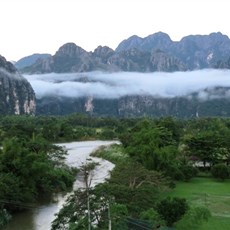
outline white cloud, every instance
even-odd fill
[[[207,93],[199,91],[216,87],[230,87],[230,71],[226,70],[203,70],[187,72],[182,72],[166,73],[162,72],[146,73],[134,73],[130,72],[110,73],[95,72],[83,73],[57,74],[55,73],[39,75],[24,75],[24,77],[28,79],[35,91],[37,98],[40,98],[49,95],[71,97],[79,97],[92,96],[95,98],[118,98],[127,95],[152,95],[158,97],[168,97],[185,96],[194,92],[199,92],[198,97],[203,99],[212,98]],[[228,96],[229,92],[225,94]],[[83,81],[79,81],[80,78]]]

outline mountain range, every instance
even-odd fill
[[[208,68],[229,68],[230,56],[230,39],[225,35],[219,32],[206,35],[191,35],[184,37],[179,41],[172,41],[168,34],[162,32],[158,32],[143,38],[134,35],[122,41],[115,50],[112,49],[106,46],[99,46],[92,52],[88,52],[82,48],[73,43],[67,43],[60,47],[53,56],[49,55],[43,58],[34,59],[34,55],[27,57],[27,61],[33,58],[32,64],[28,66],[18,65],[23,62],[20,60],[16,62],[16,66],[19,66],[21,72],[30,74],[37,73],[49,73],[54,72],[58,73],[71,72],[109,71],[116,72],[116,71],[147,72],[162,71],[167,72],[192,70]]]
[[[35,54],[23,58],[15,63],[21,74],[67,73],[76,73],[96,71],[111,72],[139,72],[143,73],[156,72],[165,72],[188,71],[210,68],[230,69],[230,39],[219,32],[206,35],[190,35],[183,38],[179,41],[172,41],[168,34],[162,32],[158,32],[143,38],[134,35],[122,41],[115,50],[105,46],[99,46],[92,52],[88,52],[82,48],[73,43],[67,43],[60,47],[54,55],[46,54]],[[47,95],[35,99],[34,91],[28,81],[23,78],[12,64],[1,57],[0,60],[1,114],[21,114],[25,113],[34,114],[36,105],[36,114],[48,115],[60,115],[77,112],[86,113],[99,116],[138,117],[146,115],[151,116],[175,116],[185,118],[201,116],[230,116],[230,100],[228,97],[230,88],[217,86],[213,88],[202,89],[202,92],[193,92],[186,96],[168,97],[156,97],[152,95],[124,95],[118,98],[98,98],[90,95],[83,97],[71,97]],[[209,100],[200,100],[199,95],[201,93],[208,95]],[[92,79],[83,78],[76,81],[82,81],[86,84],[92,82]],[[16,80],[15,76],[19,76],[20,82]],[[69,78],[65,81],[71,81]]]

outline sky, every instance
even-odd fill
[[[198,98],[201,100],[206,100],[220,97],[218,89],[215,93],[208,93],[206,89],[212,89],[216,87],[227,87],[225,94],[221,95],[221,97],[230,97],[230,83],[229,78],[230,70],[219,70],[207,69],[205,70],[201,70],[185,72],[181,72],[167,73],[163,72],[143,73],[126,72],[114,73],[93,72],[85,73],[65,73],[61,74],[55,73],[36,75],[23,75],[31,84],[35,92],[37,98],[41,98],[46,96],[63,97],[70,97],[75,98],[82,97],[105,98],[119,98],[128,95],[151,95],[157,97],[162,97],[171,98],[181,96],[187,96],[194,92],[198,92]],[[79,81],[79,78],[89,79],[89,81]]]
[[[51,53],[53,56],[60,46],[68,42],[73,42],[77,45],[88,51],[92,51],[100,45],[109,47],[115,49],[121,41],[133,35],[137,35],[141,37],[145,37],[151,34],[161,31],[169,34],[172,40],[177,41],[183,37],[192,34],[199,34],[203,35],[215,32],[220,32],[230,37],[230,25],[229,0],[0,0],[0,19],[1,23],[0,48],[0,54],[10,61],[16,61],[23,57],[36,53]]]

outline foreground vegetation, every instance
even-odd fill
[[[212,217],[205,223],[197,229],[202,230],[215,229],[219,229],[228,230],[230,223],[230,198],[229,194],[230,180],[226,180],[224,183],[215,179],[211,177],[197,177],[192,179],[189,183],[185,182],[177,182],[175,188],[170,192],[169,196],[175,196],[187,199],[189,203],[193,206],[201,205],[206,207],[211,211]]]
[[[74,114],[69,116],[59,117],[44,117],[10,116],[1,117],[0,124],[0,140],[2,148],[0,152],[0,225],[5,224],[9,219],[9,215],[24,208],[43,194],[51,194],[56,191],[64,190],[72,185],[76,171],[66,166],[63,162],[66,152],[53,143],[82,140],[103,139],[119,139],[123,145],[114,145],[110,148],[105,147],[93,154],[102,157],[116,164],[115,168],[111,173],[111,177],[107,182],[86,190],[78,190],[72,195],[53,223],[53,229],[63,229],[63,224],[66,229],[87,229],[89,225],[91,229],[108,229],[109,224],[114,229],[139,229],[143,226],[147,229],[169,227],[186,230],[186,226],[192,229],[213,229],[217,222],[224,227],[228,222],[229,192],[227,188],[229,184],[230,142],[230,119],[209,118],[186,120],[177,120],[172,118],[146,119],[129,119],[97,118]],[[87,202],[91,203],[91,219],[87,214]],[[196,177],[201,174],[210,176],[204,178]]]
[[[2,142],[2,147],[0,151],[0,213],[2,213],[2,217],[0,217],[0,226],[8,221],[11,214],[29,207],[41,196],[51,197],[52,193],[59,191],[63,191],[72,186],[76,174],[76,170],[70,168],[63,163],[63,159],[66,152],[58,146],[50,144],[41,138],[36,139],[26,140],[15,137],[7,139]]]

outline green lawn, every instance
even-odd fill
[[[168,194],[171,196],[186,198],[191,205],[204,205],[210,210],[212,214],[212,218],[208,222],[203,224],[198,230],[226,230],[230,229],[230,179],[223,182],[218,181],[212,178],[206,178],[198,177],[193,179],[189,182],[178,182],[175,189]]]
[[[228,217],[222,217],[214,216],[206,223],[205,223],[196,230],[229,230],[230,226],[230,218]]]

